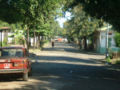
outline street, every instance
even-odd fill
[[[53,48],[50,47],[52,46],[47,46],[47,47],[42,50],[44,51],[38,51],[34,52],[34,55],[31,54],[32,62],[33,74],[30,78],[28,82],[23,81],[20,79],[0,79],[0,90],[120,90],[120,73],[119,69],[115,69],[113,68],[109,65],[105,65],[102,60],[106,57],[104,55],[94,54],[96,53],[91,53],[81,52],[71,44],[63,43],[55,43],[55,47]]]

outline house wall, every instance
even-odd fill
[[[1,39],[1,31],[0,34],[0,43],[1,41],[3,42],[6,37],[8,39],[8,43],[11,43],[12,42],[12,38],[8,37],[13,33],[7,32],[2,32],[2,41]]]
[[[111,39],[111,46],[109,47],[113,48],[111,47],[116,47],[115,38],[114,40],[115,33],[113,31],[112,35],[109,35],[109,36]]]
[[[4,39],[4,33],[2,32],[2,41],[1,39],[1,31],[0,34],[0,42],[3,41]]]
[[[106,32],[100,32],[100,44],[99,51],[102,55],[103,54],[106,52]]]
[[[101,45],[97,45],[99,46],[97,50],[99,53],[104,54],[106,53],[106,31],[101,31],[100,33],[100,37],[97,43]],[[109,37],[108,42],[109,48],[112,48],[116,46],[115,43],[114,36],[114,32],[110,32],[113,34],[109,34],[108,39]]]

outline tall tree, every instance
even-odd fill
[[[81,43],[81,39],[85,40],[84,41],[84,49],[87,49],[87,42],[88,36],[92,34],[99,26],[100,20],[95,19],[86,14],[83,10],[83,6],[79,4],[78,6],[77,4],[77,6],[73,8],[72,12],[73,16],[71,19],[68,23],[69,23],[68,26],[69,28],[67,29],[72,28],[69,30],[73,29],[72,30],[70,34],[74,37],[72,38],[76,37],[79,41],[79,43]]]
[[[48,29],[45,30],[45,29],[47,25],[47,29],[50,25],[50,22],[54,20],[55,16],[57,13],[56,14],[56,9],[60,7],[60,2],[62,1],[56,0],[0,0],[0,19],[7,22],[11,24],[12,23],[14,23],[21,22],[24,29],[26,29],[27,33],[27,45],[29,49],[29,30],[32,29],[36,29],[36,23],[39,27],[40,25],[42,29],[37,29],[39,30],[37,31],[41,32],[48,30]],[[44,31],[43,29],[42,27],[44,27]],[[43,34],[41,33],[38,35]],[[43,31],[38,31],[41,30]]]

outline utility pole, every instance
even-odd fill
[[[109,24],[108,22],[106,33],[106,58],[110,57],[109,56],[109,27],[110,29]]]

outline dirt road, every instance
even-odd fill
[[[31,76],[28,82],[25,82],[19,79],[10,79],[4,80],[6,79],[0,79],[0,89],[3,90],[120,90],[120,71],[116,69],[114,69],[110,66],[107,65],[107,66],[102,63],[101,60],[104,59],[104,56],[90,53],[82,53],[80,52],[69,44],[61,43],[55,43],[55,48],[48,47],[46,48],[42,51],[35,51],[36,55],[34,57],[32,56],[31,55],[32,59],[33,65],[32,63],[33,71],[33,76]]]

